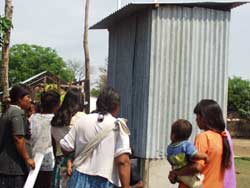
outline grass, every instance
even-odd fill
[[[248,157],[242,157],[240,158],[235,158],[236,172],[237,184],[237,188],[245,188],[250,187],[250,158]]]

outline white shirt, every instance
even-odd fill
[[[76,168],[76,170],[82,173],[90,175],[99,176],[103,177],[107,179],[112,183],[120,187],[120,183],[117,166],[116,166],[114,161],[115,157],[125,153],[131,153],[129,138],[129,134],[124,134],[120,131],[111,131],[100,143],[89,158],[84,161],[81,165]],[[98,113],[93,113],[80,118],[78,122],[71,129],[67,135],[60,141],[61,147],[68,152],[75,151],[75,156],[77,156],[92,139],[101,131],[106,128],[115,127],[115,123],[116,119],[110,114],[105,115],[103,122],[98,123]]]
[[[51,135],[51,121],[54,115],[52,114],[44,114],[36,113],[31,116],[29,120],[30,120],[31,135],[32,155],[34,157],[36,153],[41,153],[45,154],[44,157],[40,170],[43,171],[53,171],[55,163],[55,158],[53,152],[52,142]]]

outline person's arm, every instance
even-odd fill
[[[131,170],[129,157],[130,156],[126,153],[120,155],[115,158],[115,162],[118,168],[119,177],[121,182],[122,187],[120,188],[129,188],[130,186],[130,170]]]
[[[54,156],[56,156],[57,150],[56,142],[53,136],[51,136],[52,144]]]
[[[15,145],[17,149],[18,152],[24,160],[27,165],[33,169],[35,168],[35,163],[33,159],[31,159],[26,149],[26,147],[25,140],[23,136],[14,136]]]
[[[197,173],[198,173],[202,172],[203,168],[203,166],[201,164],[197,163],[191,163],[191,164],[184,167],[180,169],[170,171],[169,174],[168,179],[169,179],[171,183],[173,183],[177,182],[177,176],[191,176]]]
[[[35,164],[34,160],[32,160],[27,151],[26,146],[26,142],[24,137],[27,133],[25,130],[27,125],[24,119],[24,116],[23,112],[18,109],[14,109],[11,111],[10,118],[10,122],[12,134],[12,137],[17,150],[20,155],[24,160],[27,165],[33,169],[35,168]]]
[[[132,188],[143,188],[144,185],[142,180],[141,180],[135,184],[129,187]]]
[[[204,153],[200,152],[198,152],[192,156],[191,159],[192,160],[204,160],[206,164],[207,162],[208,164],[208,155]]]
[[[76,125],[74,125],[70,130],[64,137],[64,138],[60,140],[60,143],[61,149],[64,155],[66,156],[73,152],[75,150],[75,146],[76,132]]]

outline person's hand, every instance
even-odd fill
[[[70,176],[72,175],[72,168],[67,167],[67,175]]]
[[[33,169],[35,169],[35,161],[34,160],[29,158],[30,159],[28,159],[25,161],[27,165],[28,166],[32,168]]]
[[[73,162],[70,158],[68,161],[67,159],[67,175],[70,176],[72,175],[72,170],[73,172],[72,168],[73,170]]]
[[[175,184],[177,181],[177,176],[175,172],[176,171],[170,171],[168,177],[169,181],[173,184]]]

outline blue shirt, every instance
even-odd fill
[[[197,151],[193,143],[190,142],[186,140],[184,141],[183,141],[171,144],[167,147],[167,150],[166,155],[168,160],[174,169],[178,169],[183,167],[187,165],[190,161],[191,157],[197,153]]]

